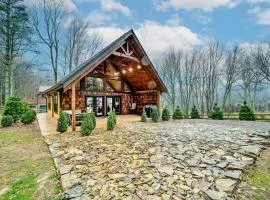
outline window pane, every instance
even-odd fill
[[[90,77],[86,77],[85,80],[85,90],[90,91],[103,91],[103,79],[101,78]]]

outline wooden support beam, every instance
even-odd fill
[[[117,52],[113,52],[112,54],[116,56],[117,56],[129,59],[134,61],[138,63],[140,63],[139,59],[135,57],[125,54]]]
[[[72,88],[71,102],[72,108],[72,131],[76,131],[76,112],[75,114],[76,110],[76,95],[75,91],[76,87],[75,87],[76,85],[75,84],[77,83],[73,82],[72,85],[71,89]]]
[[[161,95],[159,90],[158,92],[157,90],[157,108],[159,115],[160,113],[160,95]]]

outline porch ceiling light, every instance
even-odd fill
[[[114,72],[114,76],[119,76],[119,72]]]
[[[129,70],[129,72],[132,72],[133,70],[134,69],[130,67]]]

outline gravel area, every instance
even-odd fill
[[[80,137],[78,133],[71,133],[48,137],[47,141],[60,173],[65,199],[144,199],[148,200],[171,199],[211,199],[215,200],[224,199],[235,199],[234,195],[248,167],[253,165],[263,149],[268,147],[270,143],[270,123],[264,122],[258,122],[199,120],[182,120],[176,121],[154,123],[150,122],[146,123],[139,122],[123,124],[110,132],[96,130],[93,135],[86,137]]]

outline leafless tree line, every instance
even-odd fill
[[[28,82],[30,77],[33,83],[37,82],[36,76],[40,83],[48,75],[43,72],[50,71],[49,76],[53,78],[51,84],[57,82],[65,75],[73,70],[103,47],[103,40],[101,36],[96,33],[89,33],[90,26],[88,22],[83,20],[74,12],[67,12],[64,6],[64,0],[31,0],[27,1],[27,6],[24,5],[25,0],[16,0],[12,1],[4,0],[0,2],[0,94],[0,107],[9,96],[20,95],[28,99],[33,98],[25,87],[19,87],[17,83]],[[39,84],[36,84],[33,90],[36,92]],[[17,74],[20,74],[20,78],[18,78]],[[29,58],[29,55],[35,59]],[[26,97],[28,93],[30,98]]]
[[[34,29],[38,40],[46,47],[44,52],[48,52],[50,61],[48,64],[52,69],[54,78],[54,82],[56,82],[63,76],[70,72],[75,68],[88,59],[99,50],[100,50],[103,44],[103,40],[101,36],[96,33],[89,34],[89,22],[82,20],[74,13],[67,12],[64,8],[64,0],[54,0],[50,1],[42,0],[32,0],[33,4],[31,7],[30,11]]]
[[[158,69],[169,91],[163,95],[163,106],[169,106],[173,111],[178,104],[181,107],[184,115],[188,116],[193,105],[198,107],[202,115],[210,113],[215,103],[218,103],[225,112],[230,112],[230,105],[247,101],[255,107],[258,97],[258,92],[265,89],[269,88],[270,56],[270,45],[261,45],[251,50],[246,50],[237,45],[233,46],[229,50],[225,50],[219,41],[212,41],[204,45],[206,46],[199,50],[196,49],[189,52],[185,52],[171,48],[163,54],[165,55],[159,63]]]

